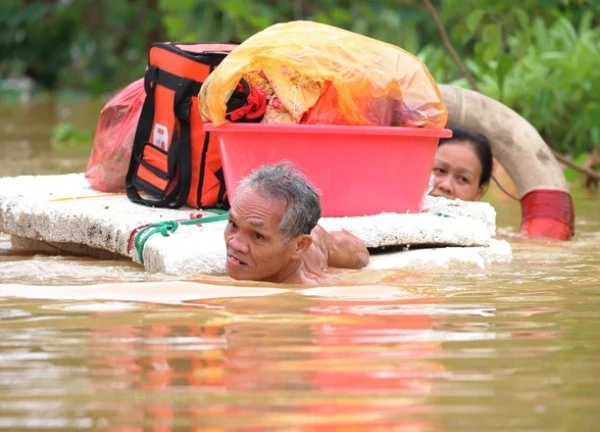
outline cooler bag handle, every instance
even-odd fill
[[[126,186],[127,196],[132,202],[148,206],[159,207],[179,208],[185,204],[191,183],[191,129],[190,125],[191,95],[199,92],[201,83],[188,79],[182,78],[160,70],[155,66],[149,66],[145,76],[145,85],[146,95],[135,137],[129,168],[126,179]],[[142,152],[153,125],[155,108],[154,91],[156,84],[160,80],[160,84],[175,91],[173,108],[175,117],[177,121],[174,135],[168,151],[168,173],[174,173],[178,166],[179,171],[178,180],[173,190],[160,200],[142,198],[133,182],[138,166],[142,165]]]

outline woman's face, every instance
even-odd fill
[[[466,201],[478,201],[483,192],[483,187],[479,186],[482,170],[481,163],[474,149],[468,142],[462,141],[450,141],[438,147],[435,157],[433,169],[434,179],[434,185],[431,195],[436,196],[442,196],[452,200],[458,198]]]

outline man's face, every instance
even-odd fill
[[[247,188],[237,193],[229,212],[229,221],[224,234],[227,249],[226,268],[227,274],[234,279],[279,282],[285,280],[298,264],[298,256],[294,253],[295,247],[295,240],[285,241],[280,228],[280,224],[285,211],[285,203],[280,200],[267,198],[256,192],[251,188]]]

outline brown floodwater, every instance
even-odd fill
[[[66,291],[73,284],[90,293],[90,285],[106,282],[164,281],[178,291],[175,276],[149,275],[131,262],[17,253],[10,250],[9,235],[0,234],[0,317],[0,430],[217,431],[221,430],[352,431],[600,431],[600,200],[590,197],[575,182],[576,236],[571,242],[521,241],[509,236],[518,230],[520,206],[492,186],[485,197],[498,209],[499,232],[513,244],[513,262],[480,269],[435,270],[421,273],[389,272],[362,272],[345,275],[346,287],[328,290],[265,290],[256,284],[221,291],[214,285],[180,301],[120,299],[100,292],[78,300]],[[0,176],[78,172],[85,169],[90,146],[61,149],[49,146],[51,130],[60,121],[93,132],[101,102],[60,103],[50,100],[28,105],[0,104]],[[14,285],[38,285],[20,289]]]

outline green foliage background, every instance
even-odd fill
[[[32,79],[38,91],[77,91],[92,95],[114,92],[143,74],[148,46],[153,41],[241,41],[273,23],[302,19],[327,23],[398,45],[420,57],[438,82],[469,86],[443,45],[435,24],[421,0],[388,0],[370,1],[344,0],[145,0],[3,0],[0,4],[0,79],[26,76]],[[482,92],[505,103],[528,119],[556,151],[578,154],[600,145],[600,0],[432,0],[457,51]],[[10,89],[4,84],[0,89],[0,95],[7,95]]]

